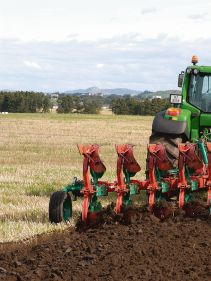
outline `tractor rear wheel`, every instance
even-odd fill
[[[58,192],[54,192],[51,196],[49,204],[49,219],[51,223],[59,223],[63,221],[68,221],[71,219],[72,215],[72,202],[70,194],[64,191],[56,191]]]
[[[166,149],[167,155],[169,159],[169,160],[172,164],[173,168],[177,168],[178,166],[178,161],[179,155],[178,144],[186,142],[185,137],[181,135],[177,135],[165,134],[153,132],[151,136],[150,135],[149,143],[151,144],[155,144],[159,143],[163,144]]]
[[[179,154],[178,144],[183,143],[184,143],[188,140],[187,139],[184,135],[174,135],[161,133],[153,132],[152,133],[149,139],[149,143],[152,144],[156,144],[160,143],[164,145],[166,149],[167,155],[169,159],[169,160],[172,164],[173,168],[178,168],[178,164]],[[149,171],[149,157],[147,154],[146,165],[146,176],[148,179]]]

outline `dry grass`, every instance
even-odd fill
[[[104,179],[113,180],[115,176],[116,154],[114,148],[114,143],[132,143],[136,145],[134,149],[136,158],[143,168],[138,178],[144,179],[144,174],[146,151],[146,147],[151,128],[152,117],[130,116],[98,115],[71,115],[43,114],[11,114],[0,116],[0,242],[16,240],[31,236],[38,233],[49,231],[66,227],[65,225],[53,226],[48,223],[48,203],[50,194],[54,191],[59,190],[64,186],[69,183],[74,176],[81,177],[82,163],[82,159],[77,150],[76,143],[98,143],[102,145],[100,152],[107,169]],[[80,202],[73,205],[77,215],[80,208]]]

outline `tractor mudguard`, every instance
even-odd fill
[[[157,113],[153,121],[152,127],[152,131],[154,131],[160,133],[164,133],[168,134],[177,135],[185,134],[188,139],[189,139],[190,135],[190,133],[188,129],[187,122],[186,120],[175,120],[165,119],[164,116],[166,112],[167,111],[162,111],[158,113]]]

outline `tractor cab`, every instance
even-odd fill
[[[185,73],[183,72],[179,75],[178,82],[178,86],[182,88],[183,80],[184,80],[185,87],[184,88],[182,93],[185,100],[191,105],[195,107],[202,112],[209,113],[211,113],[211,67],[203,66],[198,66],[195,64],[199,61],[198,60],[196,56],[193,56],[192,60],[193,64],[194,65],[187,68]]]
[[[190,104],[197,108],[201,111],[207,113],[211,113],[211,73],[202,72],[202,71],[195,69],[194,69],[191,74],[190,77],[187,100]],[[191,71],[190,67],[187,71]],[[194,71],[198,74],[193,74],[195,73],[193,71]]]
[[[181,109],[184,110],[184,114],[191,115],[188,117],[187,124],[188,128],[187,129],[189,135],[188,139],[194,140],[200,138],[201,135],[206,133],[210,131],[211,125],[211,66],[197,66],[198,58],[193,55],[192,60],[193,65],[189,66],[183,74],[183,83],[181,83],[181,73],[179,76],[178,82],[178,86],[182,86],[182,100]]]

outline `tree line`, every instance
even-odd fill
[[[169,106],[169,99],[161,99],[155,98],[151,100],[149,99],[143,99],[139,96],[123,96],[111,95],[105,96],[97,95],[93,96],[85,95],[71,95],[59,94],[56,103],[58,105],[57,112],[60,113],[74,113],[99,114],[103,106],[106,106],[110,108],[114,114],[121,115],[154,115],[158,112]],[[49,112],[55,103],[55,98],[51,98],[51,95],[47,95],[43,93],[37,92],[25,92],[21,91],[13,92],[6,92],[2,91],[0,94],[0,112],[28,113],[43,112]]]
[[[141,99],[137,96],[133,97],[129,96],[118,96],[114,95],[110,96],[75,96],[66,95],[62,96],[59,96],[58,101],[58,113],[71,113],[71,112],[96,114],[100,113],[102,106],[105,105],[111,109],[114,114],[119,115],[154,115],[158,112],[166,108],[170,105],[169,99],[165,99],[155,98],[151,100],[149,99]]]
[[[0,112],[26,113],[44,112],[48,112],[51,108],[51,101],[50,96],[46,95],[42,93],[34,92],[26,92],[22,91],[12,92],[7,92],[1,91],[0,94]]]
[[[125,98],[115,98],[111,101],[111,105],[110,106],[112,110],[113,113],[119,115],[155,115],[156,113],[165,109],[170,105],[169,99],[165,99],[155,98],[151,100],[148,99],[142,100],[135,97],[127,97]]]

